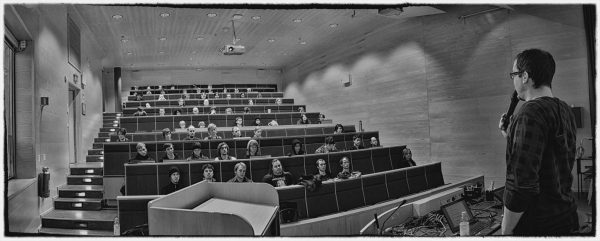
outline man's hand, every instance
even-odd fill
[[[502,135],[502,136],[506,138],[507,136],[506,128],[504,127],[504,123],[509,120],[507,120],[507,114],[505,113],[503,113],[499,121],[498,128],[499,128]]]

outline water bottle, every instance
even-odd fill
[[[113,232],[114,236],[120,236],[120,226],[118,217],[115,217],[114,222],[113,228]]]
[[[460,229],[460,236],[469,236],[470,232],[469,223],[469,219],[465,210],[461,214],[461,221],[459,225]]]

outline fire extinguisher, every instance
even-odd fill
[[[42,173],[38,173],[38,196],[43,198],[47,198],[50,196],[50,192],[49,187],[50,177],[49,168],[47,167],[43,167],[42,169]]]

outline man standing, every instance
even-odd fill
[[[552,80],[555,70],[555,63],[551,54],[540,49],[529,49],[518,54],[514,62],[510,75],[519,98],[525,101],[512,119],[507,130],[502,128],[503,118],[501,118],[499,125],[501,132],[507,139],[506,162],[506,188],[504,194],[504,215],[502,223],[502,234],[507,235],[546,236],[568,235],[578,228],[577,208],[571,188],[573,178],[571,173],[575,159],[576,139],[576,130],[574,116],[568,104],[557,98],[553,97],[551,86]]]

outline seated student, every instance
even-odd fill
[[[233,114],[232,108],[226,108],[225,113],[226,114],[231,115],[229,114]]]
[[[304,109],[304,107],[298,107],[298,112],[302,113],[305,112]]]
[[[117,142],[128,142],[129,140],[130,139],[126,138],[127,131],[126,128],[119,128],[117,131]]]
[[[343,133],[344,129],[343,125],[342,125],[338,123],[334,128],[334,133],[332,134],[339,134]]]
[[[364,147],[362,143],[362,138],[358,134],[353,136],[353,146],[350,148],[348,149],[353,150],[357,150],[364,149]]]
[[[235,125],[233,126],[241,127],[245,126],[243,125],[243,121],[242,117],[238,116],[239,117],[236,117]]]
[[[193,107],[192,112],[192,114],[197,115],[199,114],[199,108],[197,107]]]
[[[235,88],[234,91],[234,93],[239,93],[239,89],[237,88]]]
[[[210,123],[207,128],[208,130],[208,136],[205,137],[204,140],[221,139],[223,138],[217,135],[217,127],[214,123]]]
[[[261,126],[262,125],[261,122],[260,118],[255,118],[254,126]]]
[[[226,99],[231,99],[231,94],[227,94],[226,97]]]
[[[315,153],[323,153],[336,152],[338,151],[335,146],[335,143],[332,136],[327,136],[323,145],[316,150]]]
[[[305,153],[303,149],[302,148],[302,142],[298,139],[294,139],[292,142],[292,152],[288,154],[288,156],[299,155],[304,155]]]
[[[206,100],[206,96],[207,98],[206,93],[202,92],[201,93],[201,97],[200,95],[201,99]]]
[[[132,115],[134,116],[147,116],[147,114],[141,107],[137,107],[137,111]]]
[[[370,140],[371,147],[380,147],[379,144],[379,143],[376,137],[371,137]]]
[[[192,161],[207,160],[208,158],[202,153],[201,149],[201,145],[199,143],[195,143],[197,144],[194,144],[192,153],[185,159],[188,161]]]
[[[276,120],[272,120],[272,121],[268,123],[268,126],[278,126],[278,122]]]
[[[190,100],[191,98],[190,99],[190,94],[186,93],[184,93],[184,99],[186,100]],[[184,92],[186,91],[185,89]]]
[[[151,95],[152,93],[149,89],[146,93],[146,95]]]
[[[184,95],[187,94],[187,89],[183,89],[182,92]]]
[[[234,172],[235,176],[226,182],[240,182],[238,183],[249,182],[249,183],[253,182],[253,181],[245,176],[246,170],[246,165],[242,162],[238,162],[234,167]]]
[[[342,171],[339,172],[337,176],[337,178],[341,179],[345,179],[352,178],[352,172],[350,169],[350,162],[348,158],[348,157],[345,156],[341,158],[340,163],[341,168],[342,166]]]
[[[268,183],[272,185],[274,187],[281,187],[285,186],[292,185],[294,180],[293,176],[290,172],[286,172],[284,171],[282,166],[280,160],[276,159],[273,159],[271,165],[272,163],[272,167],[268,174],[267,174],[263,177],[262,182]]]
[[[282,103],[282,99],[280,98],[276,98],[275,102],[277,105],[281,105]]]
[[[185,132],[187,131],[186,122],[183,120],[182,119],[179,123],[179,128],[177,128],[176,127],[175,132]]]
[[[151,107],[150,103],[146,103],[145,106],[147,108],[151,108]]]
[[[220,98],[220,96],[218,92],[216,92],[214,96],[214,98]]]
[[[226,142],[222,142],[218,145],[217,149],[219,154],[215,159],[215,161],[224,160],[234,160],[238,159],[234,157],[229,155],[229,147]]]
[[[163,195],[169,194],[185,187],[185,184],[181,183],[179,183],[180,179],[180,173],[179,169],[175,166],[172,166],[169,170],[169,175],[170,183],[165,186],[161,188],[161,190],[160,194]]]
[[[169,141],[173,140],[172,139],[171,132],[169,128],[164,128],[162,131],[162,135],[164,140]]]
[[[314,176],[316,180],[317,179],[322,181],[326,181],[334,178],[329,169],[328,170],[327,162],[323,159],[318,159],[316,162],[317,167],[318,171]]]
[[[250,158],[253,156],[261,156],[259,144],[257,140],[252,139],[247,143],[246,158]]]
[[[165,151],[165,155],[158,161],[160,162],[164,162],[164,160],[174,160],[179,159],[178,155],[175,153],[174,152],[174,147],[172,143],[167,143],[163,144],[163,150]]]
[[[311,124],[311,121],[307,118],[306,114],[302,114],[301,117],[302,118],[297,121],[297,125],[300,125]]]
[[[254,103],[252,99],[249,99],[248,101],[248,105],[254,105]]]
[[[137,143],[136,148],[137,151],[136,156],[128,161],[129,164],[135,164],[143,161],[146,162],[155,162],[155,161],[147,152],[146,145],[143,143]]]
[[[319,118],[318,119],[317,124],[322,124],[322,123],[325,119],[325,115],[323,114],[319,114]]]
[[[404,159],[408,162],[409,166],[416,166],[416,164],[414,160],[412,158],[412,153],[410,149],[409,148],[405,148],[403,151],[403,155]]]
[[[136,101],[142,101],[143,99],[143,94],[140,92],[139,91],[136,95]]]
[[[184,99],[180,98],[178,100],[178,106],[180,107],[184,107],[185,103]]]
[[[174,111],[174,115],[182,115],[182,113],[181,109],[177,109]]]
[[[258,91],[257,98],[262,98],[262,94],[259,92]]]
[[[197,138],[195,135],[195,131],[196,133],[195,127],[192,125],[191,124],[188,128],[188,136],[184,138],[184,141],[195,140],[200,140],[200,138]]]
[[[209,104],[210,104],[208,99],[204,99],[203,104],[205,106],[209,106]]]
[[[217,114],[216,110],[216,106],[215,108],[214,106],[210,108],[210,114],[209,112],[210,115]]]
[[[240,98],[245,98],[245,94],[243,92],[240,94]]]
[[[165,95],[165,91],[163,90],[162,89],[158,99],[160,101],[165,101],[166,99],[164,95]]]
[[[199,121],[198,126],[198,128],[206,128],[205,122],[203,121]]]
[[[262,128],[260,126],[256,126],[254,130],[254,137],[253,135],[252,139],[257,139],[262,138]]]
[[[241,138],[241,131],[239,127],[238,126],[234,126],[233,128],[232,126],[232,138]]]
[[[247,114],[251,113],[250,110],[250,108],[248,107],[244,107],[244,113]]]
[[[205,164],[201,167],[201,168],[203,172],[203,180],[207,181],[208,182],[216,182],[216,179],[212,176],[214,176],[214,166],[209,163]]]
[[[166,113],[164,108],[160,108],[159,111],[159,116],[164,116],[165,114]]]

